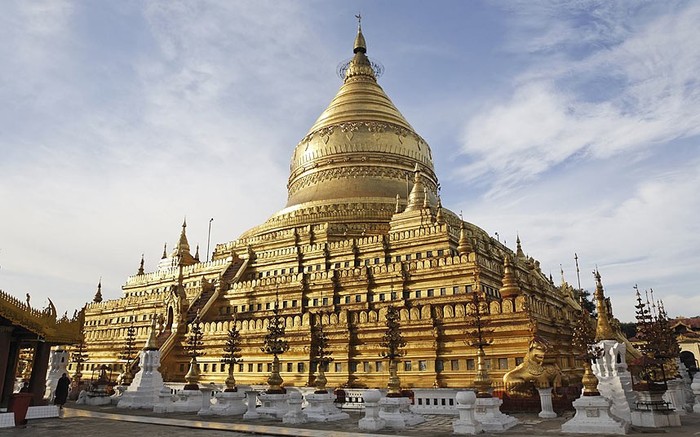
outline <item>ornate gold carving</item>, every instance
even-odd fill
[[[0,315],[15,324],[23,327],[43,338],[46,342],[57,344],[68,344],[75,343],[79,338],[84,319],[84,311],[76,312],[70,320],[66,313],[58,320],[54,305],[49,299],[49,305],[44,310],[40,310],[33,308],[27,303],[23,302],[7,293],[0,290]]]

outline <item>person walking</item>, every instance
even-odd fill
[[[70,380],[64,372],[61,377],[59,378],[55,392],[54,404],[59,406],[62,410],[64,403],[65,405],[69,392]]]

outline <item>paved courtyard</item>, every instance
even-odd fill
[[[192,436],[223,437],[244,436],[252,434],[269,436],[278,435],[315,437],[334,435],[339,437],[364,434],[359,431],[357,424],[362,415],[352,411],[350,419],[331,423],[321,423],[287,426],[278,421],[266,420],[244,421],[240,418],[208,417],[204,420],[195,414],[174,413],[168,414],[155,414],[140,410],[122,410],[111,406],[103,407],[74,406],[69,404],[61,419],[50,419],[32,420],[26,426],[0,430],[0,436],[40,436],[55,437],[100,436],[115,434],[122,436],[175,437]],[[561,417],[545,421],[532,414],[514,415],[520,420],[520,424],[499,436],[566,436],[560,430],[561,424],[570,418],[573,413],[568,413]],[[425,423],[403,431],[382,430],[373,435],[432,436],[452,436],[452,417],[428,415]],[[700,414],[690,414],[682,417],[683,426],[679,428],[653,429],[632,428],[629,435],[662,436],[700,436]]]

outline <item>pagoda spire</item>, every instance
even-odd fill
[[[516,237],[516,254],[517,258],[522,259],[520,258],[525,258],[525,255],[523,251],[521,246],[521,242],[518,234]]]
[[[353,53],[357,53],[359,52],[364,54],[367,50],[367,47],[365,39],[362,33],[361,22],[361,18],[362,20],[361,13],[355,16],[358,20],[358,32],[354,42]]]
[[[97,290],[95,295],[92,302],[99,303],[103,301],[101,290],[102,285],[101,284],[101,277],[100,279],[97,286]]]
[[[163,259],[167,258],[167,241],[164,245],[163,251],[161,259]]]
[[[186,217],[183,222],[181,233],[179,240],[178,245],[176,252],[179,255],[183,253],[190,253],[190,247],[186,235],[186,228],[187,226],[186,221]]]
[[[137,275],[143,275],[144,273],[144,254],[142,254],[138,271],[137,270]]]
[[[442,210],[442,205],[440,196],[438,194],[437,202],[436,221],[438,224],[442,224],[445,222]]]
[[[460,220],[460,237],[458,247],[457,249],[460,255],[465,255],[473,251],[473,249],[467,237],[464,222],[463,220]]]
[[[194,256],[194,259],[197,261],[199,261],[199,246],[197,243],[196,248],[196,252]]]
[[[501,296],[505,298],[512,297],[519,295],[521,291],[518,285],[516,277],[511,262],[510,257],[507,253],[504,257],[504,273],[502,282],[502,286],[500,290]]]
[[[615,340],[616,338],[615,334],[609,319],[608,307],[606,303],[603,286],[601,280],[601,276],[597,269],[594,272],[596,283],[595,300],[596,298],[596,308],[598,315],[595,340],[597,342],[604,340]]]
[[[409,195],[407,207],[406,207],[405,211],[410,211],[417,210],[424,206],[426,202],[426,190],[423,184],[420,169],[416,162],[414,170],[414,184]]]

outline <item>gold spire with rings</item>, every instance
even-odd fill
[[[396,194],[406,191],[405,174],[420,165],[423,186],[428,188],[429,206],[437,203],[437,182],[430,147],[414,130],[377,82],[376,63],[367,57],[367,43],[358,14],[358,27],[353,46],[353,57],[342,67],[343,83],[330,103],[296,147],[291,161],[288,185],[288,200],[286,208],[274,215],[271,222],[277,217],[293,214],[298,226],[304,219],[299,210],[323,205],[323,213],[328,212],[329,221],[338,221],[337,214],[332,213],[334,205],[363,204],[367,223],[376,222],[388,223],[395,210]],[[320,220],[317,212],[314,220]]]
[[[616,340],[616,336],[609,319],[608,309],[605,298],[604,291],[601,279],[601,275],[596,267],[594,274],[596,282],[596,289],[595,294],[596,304],[596,309],[598,314],[595,339],[596,343],[603,340]]]

